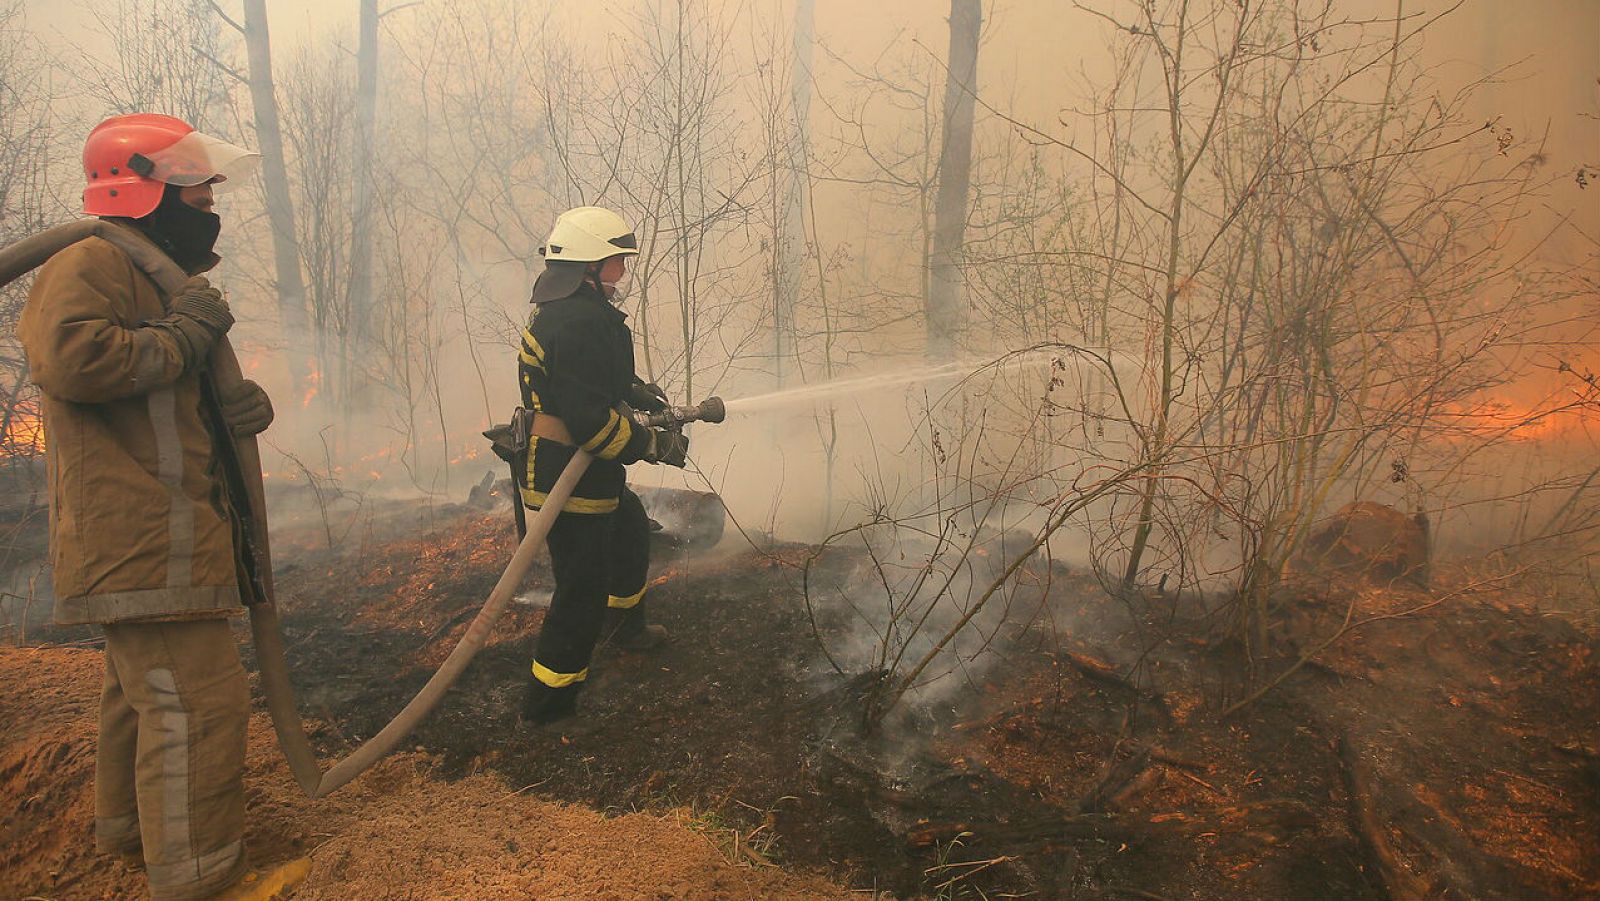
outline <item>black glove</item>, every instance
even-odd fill
[[[664,464],[680,468],[686,467],[689,439],[679,431],[671,429],[654,428],[650,430],[650,442],[641,459],[652,464]]]
[[[220,399],[224,417],[234,435],[238,437],[249,437],[264,431],[274,419],[274,412],[268,395],[256,382],[246,379]]]
[[[669,404],[669,400],[663,389],[653,383],[646,383],[636,382],[630,387],[626,402],[633,408],[653,413],[666,409]]]
[[[165,329],[177,337],[185,359],[186,368],[198,365],[205,360],[213,343],[230,329],[235,321],[227,302],[219,291],[202,276],[196,276],[189,279],[178,291],[170,307],[169,316],[150,322],[152,326]]]

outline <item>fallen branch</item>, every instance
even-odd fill
[[[1314,827],[1317,815],[1305,804],[1291,799],[1276,799],[1200,810],[1131,814],[1109,814],[1095,813],[1014,819],[1003,823],[977,824],[957,822],[923,824],[906,834],[907,843],[914,847],[929,847],[969,833],[978,841],[1036,844],[1041,841],[1087,839],[1131,844],[1144,841],[1191,837],[1207,833],[1222,834],[1267,831],[1290,832]]]
[[[1118,762],[1115,749],[1104,763],[1094,786],[1078,803],[1077,812],[1081,814],[1103,812],[1112,806],[1111,800],[1148,770],[1148,754],[1141,753],[1124,763]]]
[[[1340,752],[1349,799],[1351,824],[1373,864],[1375,872],[1387,897],[1394,899],[1419,899],[1436,897],[1433,887],[1428,881],[1412,873],[1409,867],[1400,857],[1378,817],[1370,778],[1362,766],[1353,742],[1347,732],[1340,740]]]
[[[1147,754],[1153,760],[1179,768],[1206,772],[1211,770],[1211,765],[1205,762],[1178,753],[1157,745],[1134,742],[1132,746]]]
[[[977,861],[970,861],[942,864],[938,866],[927,868],[924,872],[925,876],[932,878],[952,870],[961,869],[965,870],[934,886],[937,891],[947,889],[956,883],[988,868],[1015,860],[1013,856],[1003,855],[992,859]]]
[[[1157,787],[1163,779],[1163,770],[1158,767],[1148,767],[1129,780],[1105,801],[1106,806],[1113,809],[1123,809],[1136,799]]]
[[[471,619],[478,611],[478,607],[469,604],[459,610],[453,615],[448,618],[430,633],[423,641],[421,647],[425,648],[444,635],[456,626]]]
[[[1115,667],[1097,658],[1074,651],[1062,651],[1063,655],[1073,668],[1090,680],[1130,692],[1141,698],[1149,700],[1159,698],[1159,693],[1139,686],[1135,682],[1119,673]]]
[[[1171,901],[1164,896],[1143,890],[1125,886],[1107,886],[1094,892],[1092,897],[1099,898],[1110,898],[1129,897],[1146,901]]]

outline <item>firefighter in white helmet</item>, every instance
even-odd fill
[[[591,653],[609,618],[613,624],[611,643],[628,650],[649,650],[666,640],[665,628],[646,622],[644,594],[649,557],[649,522],[638,497],[625,486],[625,464],[640,461],[684,467],[689,441],[678,431],[639,427],[628,418],[626,405],[655,412],[666,407],[665,394],[635,376],[632,333],[616,305],[626,293],[627,262],[639,252],[633,229],[614,211],[592,206],[569,210],[558,217],[543,251],[546,267],[532,290],[533,311],[522,337],[519,372],[522,403],[534,415],[526,467],[520,487],[525,505],[539,509],[577,447],[595,456],[547,537],[556,587],[536,648],[522,717],[528,722],[547,723],[573,714],[578,693],[586,681]]]

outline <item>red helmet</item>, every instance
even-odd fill
[[[110,117],[94,128],[85,142],[83,159],[86,181],[83,210],[88,215],[139,218],[151,213],[159,204],[166,184],[191,186],[246,174],[260,158],[258,154],[198,132],[180,119],[160,114],[133,114]]]

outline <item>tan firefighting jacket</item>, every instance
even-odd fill
[[[144,324],[166,315],[161,291],[121,249],[94,236],[58,252],[41,268],[17,326],[34,382],[41,388],[51,497],[50,540],[56,622],[63,624],[112,622],[142,618],[168,619],[232,613],[240,608],[232,529],[212,440],[201,410],[200,380],[196,370],[183,371],[183,358],[171,333]]]

